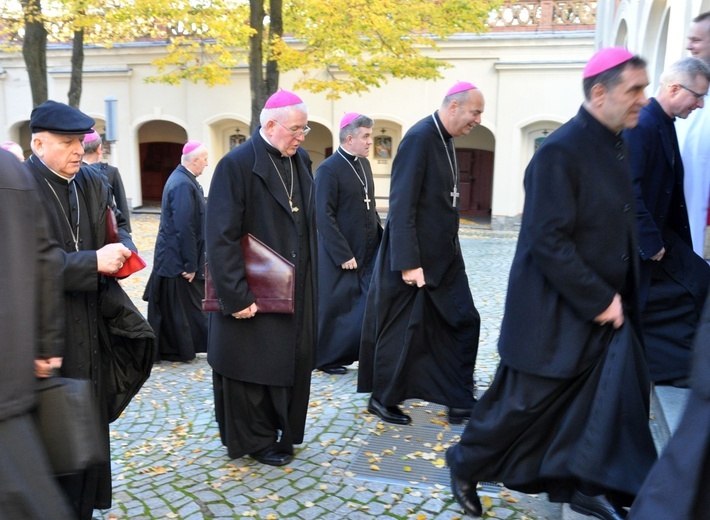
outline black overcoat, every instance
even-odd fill
[[[608,332],[592,320],[610,305],[615,294],[619,293],[637,328],[636,291],[638,280],[638,256],[636,252],[636,226],[630,168],[624,141],[601,124],[582,107],[578,114],[548,137],[525,172],[526,199],[518,243],[511,270],[499,345],[502,363],[516,370],[545,377],[562,378],[575,377],[599,359],[608,346]]]
[[[160,225],[155,247],[153,272],[159,276],[171,278],[180,277],[183,272],[196,273],[195,278],[204,279],[204,258],[205,253],[204,232],[204,220],[205,204],[203,192],[194,175],[180,164],[172,173],[168,179],[163,190]]]
[[[36,383],[33,366],[34,359],[61,356],[63,352],[62,285],[58,274],[60,257],[56,241],[50,239],[46,214],[40,202],[35,182],[28,176],[18,161],[11,154],[3,152],[0,156],[0,204],[3,214],[0,225],[4,242],[11,246],[0,257],[0,292],[3,296],[0,305],[0,421],[29,412],[35,402]]]
[[[298,266],[298,232],[285,190],[268,156],[265,141],[257,129],[248,141],[226,154],[217,165],[210,187],[206,212],[206,247],[212,278],[222,311],[209,314],[208,362],[217,373],[231,379],[265,385],[293,386],[298,323],[295,314],[258,314],[252,319],[237,320],[231,315],[248,307],[257,300],[248,288],[240,239],[249,232],[291,262]],[[303,310],[303,320],[311,320],[312,330],[316,331],[317,257],[314,186],[310,157],[300,147],[292,159],[303,200],[300,210],[305,214],[309,244],[310,286],[302,288],[312,295],[310,308]],[[315,340],[309,356],[315,356]]]
[[[366,297],[382,232],[382,228],[375,204],[374,183],[369,160],[355,157],[340,149],[319,166],[315,176],[316,210],[316,220],[318,228],[318,275],[319,279],[318,344],[317,366],[348,365],[358,359]],[[343,269],[340,265],[353,258],[357,261],[357,270]],[[364,200],[364,188],[361,181],[363,174],[368,188],[369,209]],[[356,162],[363,166],[361,170]],[[357,176],[353,168],[357,168]]]
[[[480,318],[472,299],[458,238],[459,216],[458,207],[453,206],[451,193],[457,183],[450,161],[453,151],[450,137],[436,114],[421,120],[409,130],[400,144],[393,166],[390,190],[390,208],[368,295],[363,328],[358,376],[358,391],[372,393],[382,404],[395,405],[407,398],[420,398],[451,407],[468,408],[473,407],[473,374],[478,346]],[[423,267],[426,285],[419,289],[402,282],[402,271]]]
[[[649,258],[665,247],[667,253],[659,264],[673,279],[692,294],[700,312],[704,303],[710,277],[710,266],[693,251],[684,190],[684,172],[672,118],[667,115],[655,99],[651,98],[650,102],[641,112],[638,126],[624,132],[624,139],[628,142],[633,174],[639,234],[639,252],[643,261],[641,265],[641,298],[640,302],[642,309],[651,281],[651,262]]]
[[[693,338],[710,283],[710,265],[693,251],[684,192],[684,172],[673,119],[666,114],[656,99],[652,98],[641,113],[638,126],[624,132],[624,137],[629,144],[635,191],[641,265],[639,300],[642,313],[645,342],[651,374],[653,381],[688,377]],[[666,252],[659,262],[649,259],[664,247]]]

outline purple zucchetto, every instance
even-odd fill
[[[195,140],[189,140],[184,146],[182,150],[182,155],[186,155],[192,152],[202,145],[203,144],[199,141]]]
[[[280,108],[303,103],[303,101],[295,94],[286,90],[280,89],[269,97],[265,104],[264,108],[267,109]]]
[[[94,130],[92,130],[92,132],[88,134],[86,134],[84,141],[85,144],[87,144],[97,140],[100,138],[99,134]]]
[[[446,94],[446,97],[465,91],[477,89],[477,87],[469,82],[459,81],[454,85],[450,88]]]
[[[342,129],[351,123],[356,119],[362,115],[356,112],[349,112],[351,113],[346,113],[341,120],[340,125],[340,129]]]
[[[594,54],[587,63],[584,69],[583,76],[584,79],[595,76],[632,59],[635,56],[625,48],[617,47],[609,47],[601,49]]]

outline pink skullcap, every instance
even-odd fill
[[[199,147],[202,146],[202,142],[195,140],[189,140],[184,146],[182,150],[182,155],[186,155],[190,153]]]
[[[469,82],[460,81],[456,83],[456,84],[452,86],[446,94],[446,98],[451,95],[470,90],[477,89],[477,87]]]
[[[268,109],[279,108],[304,103],[298,96],[291,92],[281,89],[280,89],[270,96],[266,102],[264,108]]]
[[[349,112],[351,113],[346,113],[341,120],[340,125],[340,129],[342,129],[359,117],[362,115],[356,112]]]
[[[625,48],[617,47],[609,47],[601,49],[594,54],[587,63],[584,69],[583,76],[584,79],[595,76],[632,59],[634,55]]]
[[[85,136],[84,143],[88,144],[100,138],[99,134],[94,130],[92,128],[92,131]]]

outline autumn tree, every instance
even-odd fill
[[[314,92],[325,92],[329,98],[337,98],[343,94],[360,93],[379,86],[390,78],[434,79],[441,77],[441,70],[448,64],[422,53],[423,48],[436,50],[439,41],[456,33],[484,31],[487,14],[501,2],[493,0],[287,0],[284,5],[281,0],[249,0],[249,13],[243,11],[244,3],[227,0],[211,0],[207,8],[183,12],[186,27],[201,27],[201,32],[187,31],[171,42],[167,56],[154,62],[160,72],[151,80],[172,83],[184,80],[205,81],[210,85],[229,82],[232,67],[247,60],[249,65],[252,105],[251,130],[258,126],[259,113],[267,97],[278,89],[279,71],[300,70],[302,75],[295,86]],[[147,5],[157,1],[170,5],[172,0],[143,0]],[[217,15],[224,10],[231,12],[230,16]],[[208,19],[203,16],[214,11]]]

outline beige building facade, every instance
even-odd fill
[[[440,43],[439,51],[425,51],[452,65],[443,71],[443,79],[435,81],[393,80],[364,95],[328,100],[324,95],[295,90],[308,105],[311,131],[304,144],[314,162],[314,170],[338,145],[338,123],[344,112],[357,111],[375,119],[375,144],[371,153],[378,208],[387,209],[391,165],[401,138],[411,126],[437,109],[450,85],[462,79],[476,84],[484,93],[486,104],[481,126],[455,142],[461,171],[461,214],[489,218],[494,229],[514,229],[519,222],[523,204],[523,173],[539,141],[575,114],[582,101],[581,75],[583,66],[601,40],[588,22],[596,7],[605,15],[605,34],[620,34],[622,29],[608,9],[616,2],[563,2],[542,0],[525,2],[508,2],[491,21],[494,30],[483,35],[461,34]],[[208,196],[213,167],[228,150],[249,137],[250,105],[248,68],[234,68],[231,85],[211,87],[187,82],[174,86],[145,82],[156,70],[150,63],[165,53],[165,45],[152,43],[86,49],[81,109],[96,119],[98,132],[104,133],[106,115],[105,98],[117,99],[117,140],[111,144],[107,161],[119,167],[133,208],[160,199],[163,184],[180,159],[180,150],[187,139],[203,140],[210,152],[210,165],[200,180]],[[21,54],[0,54],[0,141],[10,139],[19,142],[29,155],[30,136],[28,123],[32,105],[28,79]],[[65,102],[69,84],[70,48],[51,48],[48,54],[49,98]],[[297,71],[281,74],[281,87],[291,90],[298,77]],[[572,5],[587,17],[565,11],[566,20],[561,19],[562,11]],[[692,11],[688,9],[684,19],[676,22],[679,29],[688,22]],[[675,53],[682,54],[680,42]]]

